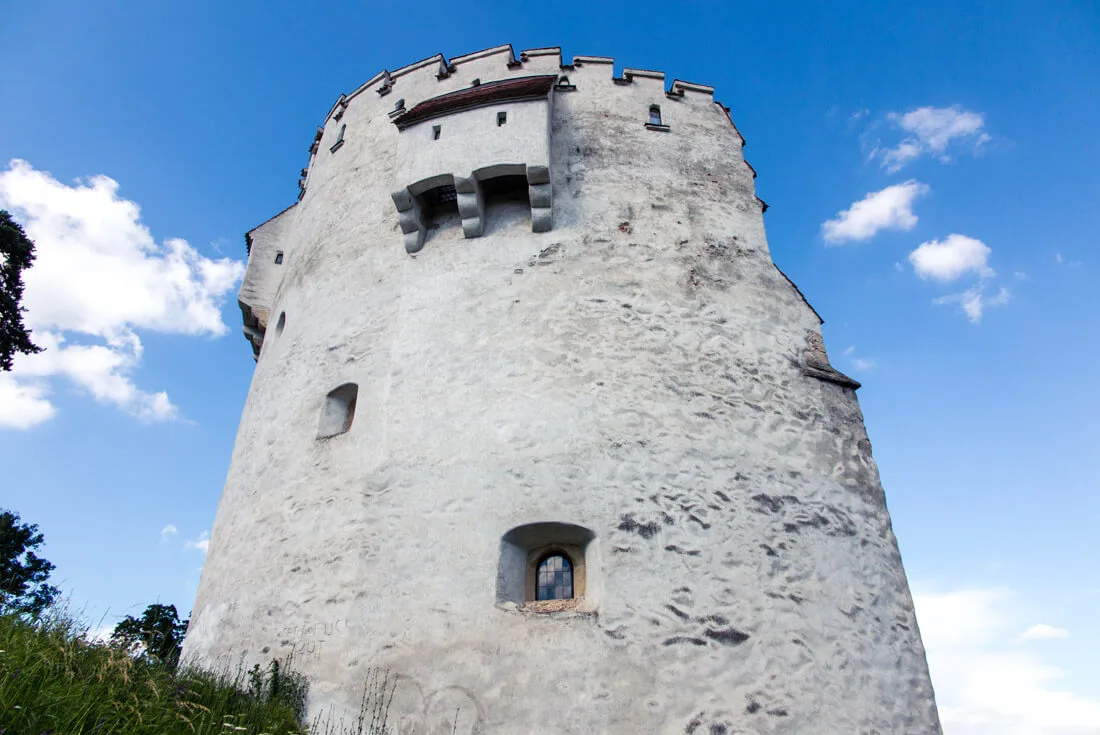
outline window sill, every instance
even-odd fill
[[[528,601],[523,604],[522,608],[523,612],[538,613],[573,612],[578,609],[578,600],[574,598],[569,599],[550,600],[534,601]]]
[[[512,602],[498,603],[497,607],[508,612],[542,616],[549,615],[570,617],[587,616],[596,616],[596,610],[586,603],[584,598],[563,600],[530,601],[520,604]]]
[[[649,123],[645,124],[646,129],[654,131],[663,132],[670,132],[670,126],[666,125],[660,125]]]
[[[344,140],[338,140],[330,149],[330,153],[334,153],[341,148],[344,144]]]

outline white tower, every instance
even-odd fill
[[[249,233],[250,257],[239,299],[257,362],[184,651],[193,662],[263,662],[290,654],[312,680],[311,705],[358,706],[368,670],[385,669],[397,683],[388,723],[398,733],[564,734],[940,733],[935,703],[909,591],[852,381],[829,366],[814,309],[771,261],[742,137],[711,88],[629,68],[615,79],[611,58],[578,56],[564,66],[558,48],[514,52],[506,45],[451,59],[436,56],[374,78],[336,102],[314,140],[296,204]]]

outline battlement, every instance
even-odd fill
[[[445,115],[460,115],[448,121],[451,134],[473,135],[477,144],[467,137],[459,153],[450,142],[438,144],[431,153],[413,147],[399,136],[397,144],[404,162],[398,164],[403,177],[393,195],[408,252],[416,252],[422,247],[426,228],[416,196],[440,187],[457,188],[466,236],[475,237],[482,233],[482,196],[477,182],[489,176],[524,176],[531,172],[532,229],[539,232],[551,229],[550,119],[556,95],[579,92],[586,106],[596,108],[615,98],[617,110],[636,109],[648,131],[669,132],[668,115],[663,118],[660,105],[665,99],[704,115],[718,105],[744,147],[744,138],[733,123],[729,108],[714,101],[714,87],[677,79],[668,84],[664,71],[627,67],[616,77],[613,57],[577,55],[564,64],[560,46],[526,49],[517,54],[509,43],[450,58],[440,53],[395,69],[381,71],[349,94],[340,94],[309,144],[309,161],[299,178],[299,199],[304,198],[315,162],[325,149],[334,153],[343,146],[348,126],[386,115],[402,133],[428,119]],[[510,131],[522,128],[524,132],[490,140],[483,135],[484,120],[461,119],[461,113],[481,106],[546,101],[535,116],[517,110]],[[637,107],[632,107],[621,91],[610,92],[624,87],[637,90]],[[539,140],[535,128],[545,128],[545,140]],[[493,150],[480,152],[481,144]]]
[[[372,90],[379,97],[385,97],[395,90],[429,86],[430,82],[435,82],[437,89],[434,95],[429,89],[415,90],[428,98],[451,90],[455,87],[446,83],[469,69],[487,81],[512,76],[555,73],[562,77],[589,66],[607,66],[606,78],[608,82],[621,85],[629,85],[641,80],[666,82],[665,72],[645,69],[624,68],[620,77],[614,75],[615,59],[611,57],[584,55],[575,55],[569,63],[564,63],[560,46],[522,50],[517,57],[510,43],[447,59],[439,53],[393,70],[382,70],[350,93],[339,96],[325,117],[326,121],[339,118],[352,102]],[[669,99],[683,99],[686,94],[701,95],[708,101],[713,101],[714,87],[682,80],[676,78],[663,90]],[[406,107],[412,107],[413,100],[405,98]]]

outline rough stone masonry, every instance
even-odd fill
[[[357,711],[369,678],[381,671],[394,688],[387,723],[394,733],[729,735],[740,733],[932,734],[941,730],[913,605],[855,392],[859,384],[831,368],[820,334],[821,319],[770,258],[752,169],[742,157],[743,139],[711,88],[631,68],[615,78],[613,59],[580,55],[563,65],[559,48],[514,52],[505,45],[448,60],[439,55],[377,76],[335,103],[311,145],[297,203],[249,233],[249,263],[239,300],[257,361],[183,654],[194,663],[249,666],[289,655],[312,680],[310,710]],[[545,598],[539,576],[549,558],[572,575]]]

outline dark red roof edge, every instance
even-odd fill
[[[443,115],[505,101],[516,101],[542,98],[548,94],[557,78],[554,74],[515,78],[485,83],[424,100],[393,121],[400,130],[423,121]]]

